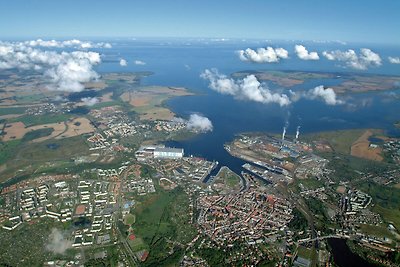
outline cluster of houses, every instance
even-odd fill
[[[206,195],[199,198],[197,206],[200,210],[200,214],[198,218],[198,223],[202,233],[208,236],[217,243],[222,246],[227,242],[231,245],[237,240],[248,242],[248,245],[266,242],[266,237],[270,235],[276,235],[282,230],[286,229],[287,225],[293,217],[292,212],[292,207],[289,201],[282,198],[259,191],[253,188],[246,191],[235,194],[221,195]]]

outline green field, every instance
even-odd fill
[[[127,214],[126,216],[125,214],[124,220],[124,224],[129,225],[131,225],[135,223],[136,219],[135,215],[131,214]]]
[[[0,108],[0,116],[4,115],[13,114],[23,114],[25,112],[26,108],[24,107],[8,107],[6,108]]]
[[[32,115],[28,115],[17,118],[15,118],[8,121],[11,122],[15,122],[19,121],[24,123],[26,127],[28,127],[36,125],[40,125],[45,124],[62,122],[66,121],[73,116],[70,114],[58,114],[52,115],[46,114],[48,115],[42,115],[36,116]]]
[[[329,223],[327,211],[327,208],[324,203],[320,200],[312,197],[304,200],[307,206],[311,212],[315,220],[314,219],[316,229],[321,230],[325,230],[329,227],[328,223]]]
[[[22,142],[26,142],[39,138],[51,135],[54,130],[53,128],[42,128],[44,129],[40,129],[32,131],[27,132],[22,139]]]
[[[172,264],[176,264],[182,255],[183,251],[182,247],[174,245],[171,241],[175,241],[184,244],[186,244],[192,240],[197,232],[195,227],[189,223],[190,217],[188,210],[188,198],[185,192],[179,186],[171,191],[158,190],[157,194],[148,195],[142,199],[141,203],[138,204],[135,210],[136,218],[136,222],[133,226],[134,232],[136,236],[142,238],[145,244],[149,247],[150,255],[148,259],[145,263],[148,266],[152,266],[152,264],[162,264],[167,265]],[[172,250],[175,252],[168,255],[168,250]]]
[[[384,226],[386,225],[378,225],[380,226],[365,224],[361,224],[360,227],[363,233],[369,234],[374,236],[383,238],[384,237],[392,238],[393,236],[391,232]]]
[[[30,104],[34,102],[38,102],[42,100],[47,97],[43,94],[36,94],[34,95],[30,95],[16,96],[16,101],[20,104]]]
[[[308,248],[301,246],[299,246],[297,251],[297,255],[303,258],[311,260],[312,258],[312,250]]]
[[[5,143],[0,142],[0,163],[7,163],[7,168],[0,174],[0,183],[12,177],[16,176],[16,173],[22,175],[30,173],[34,171],[38,173],[39,169],[44,167],[50,170],[55,168],[59,165],[75,165],[72,159],[77,156],[82,155],[86,155],[88,152],[88,147],[83,136],[74,137],[57,140],[48,140],[39,143],[23,142],[19,140],[10,141]]]
[[[396,228],[399,229],[400,229],[400,210],[398,209],[389,209],[382,207],[379,205],[375,205],[373,209],[373,211],[374,211],[381,215],[385,221],[389,223],[393,223]]]
[[[374,202],[381,206],[381,207],[400,210],[400,189],[394,187],[390,187],[381,185],[371,182],[366,182],[359,185],[361,190],[369,194],[373,198]]]
[[[302,231],[306,230],[308,226],[308,222],[306,218],[301,212],[299,209],[295,208],[293,210],[293,219],[289,222],[288,227],[293,230],[297,232],[298,231]]]
[[[124,104],[119,101],[110,101],[106,102],[98,103],[90,107],[90,109],[100,109],[106,107],[115,106],[119,105],[117,106],[120,106]]]
[[[9,160],[15,153],[17,149],[17,148],[21,142],[21,140],[11,140],[13,141],[4,142],[0,142],[0,164],[2,164]]]
[[[400,229],[400,189],[394,187],[390,187],[381,185],[371,182],[366,182],[359,185],[360,190],[368,194],[373,198],[373,202],[377,204],[373,208],[373,210],[381,215],[386,222],[391,222],[395,225],[397,229]]]
[[[382,162],[372,161],[355,157],[349,155],[333,153],[318,153],[325,159],[329,160],[328,168],[335,170],[335,171],[331,177],[335,180],[340,181],[350,181],[360,178],[362,173],[366,173],[369,172],[373,173],[378,174],[387,170],[390,166],[387,164]]]
[[[344,154],[350,154],[351,145],[367,130],[365,129],[354,129],[350,130],[341,130],[337,131],[321,132],[303,135],[301,139],[310,142],[318,140],[319,141],[327,141],[331,145],[335,152],[338,152]]]
[[[322,187],[320,186],[324,186],[324,184],[323,182],[316,179],[311,178],[309,179],[305,179],[297,180],[297,183],[300,184],[301,184],[308,189],[316,189]]]
[[[69,160],[73,157],[79,155],[86,154],[88,150],[88,146],[86,145],[84,137],[80,136],[56,140],[47,140],[43,142],[37,143],[24,144],[21,148],[17,155],[17,159],[21,160],[38,161],[46,161]]]
[[[239,188],[240,186],[240,178],[237,174],[233,172],[227,167],[223,166],[221,169],[221,171],[219,173],[218,179],[222,179],[225,185],[232,189]]]
[[[136,252],[141,250],[148,249],[147,245],[143,242],[142,238],[138,237],[137,237],[133,240],[129,240],[129,237],[128,239],[128,243],[132,250],[132,251]]]

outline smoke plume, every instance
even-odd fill
[[[72,241],[69,240],[65,238],[63,233],[59,230],[55,228],[53,228],[49,237],[49,242],[46,247],[47,249],[48,250],[56,254],[64,254],[66,250],[72,247]]]
[[[296,135],[295,139],[298,140],[300,131],[300,126],[297,126],[296,131]]]
[[[81,101],[85,104],[83,105],[92,106],[96,104],[99,103],[99,102],[98,98],[94,97],[83,97],[85,98],[81,98]]]

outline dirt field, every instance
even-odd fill
[[[33,140],[32,142],[41,142],[52,138],[59,139],[71,137],[93,132],[95,130],[88,119],[80,117],[81,118],[76,118],[65,123],[63,122],[46,124],[38,125],[26,128],[22,122],[8,123],[4,131],[5,135],[2,137],[2,141],[8,141],[18,139],[22,139],[26,133],[32,131],[47,128],[53,128],[54,130],[51,135],[38,138]]]
[[[151,96],[141,92],[133,91],[135,92],[125,92],[125,93],[121,95],[121,99],[125,102],[129,102],[133,107],[142,107],[150,105],[152,98]]]
[[[370,147],[370,143],[368,139],[373,135],[373,131],[367,130],[352,144],[351,149],[351,155],[353,156],[371,160],[378,161],[382,161],[383,157],[381,156],[382,148],[378,147],[374,148]]]
[[[142,97],[136,97],[131,100],[130,99],[130,104],[136,107],[142,107],[148,105],[149,105],[151,98],[149,97],[144,96]]]
[[[148,120],[152,121],[159,120],[171,120],[175,117],[175,113],[166,108],[154,108],[148,113],[146,113],[139,115],[140,120]]]
[[[101,80],[97,81],[84,83],[85,88],[90,89],[97,90],[101,90],[107,87],[107,85],[105,81]]]
[[[40,142],[53,138],[57,137],[65,131],[66,131],[66,125],[62,122],[58,122],[60,123],[55,123],[39,125],[33,126],[26,129],[29,131],[30,131],[47,128],[53,128],[54,130],[49,136],[45,136],[40,138],[35,139],[31,142]]]
[[[162,106],[163,102],[173,97],[190,95],[192,94],[183,88],[163,87],[159,86],[149,86],[140,88],[138,90],[126,92],[120,96],[122,100],[129,103],[134,109],[138,113],[141,120],[170,120],[176,115],[168,109]]]
[[[112,98],[111,98],[113,94],[114,93],[109,93],[102,95],[100,98],[100,102],[107,102],[112,101]]]
[[[56,137],[56,139],[60,139],[65,138],[76,136],[88,133],[94,132],[95,130],[93,126],[88,119],[81,117],[80,118],[76,118],[67,122],[67,130],[62,134]]]
[[[0,106],[9,106],[14,105],[18,102],[17,101],[10,99],[4,99],[6,100],[1,100],[0,102]]]
[[[27,132],[27,128],[26,130],[24,123],[20,122],[16,122],[14,123],[8,123],[7,122],[6,127],[4,130],[5,134],[2,138],[2,141],[8,141],[17,139],[21,139],[25,134]]]
[[[86,210],[86,206],[82,204],[80,206],[79,204],[76,208],[75,213],[76,215],[80,215],[84,214],[85,210]]]
[[[4,115],[0,116],[0,119],[10,119],[19,117],[23,115],[24,114],[6,114],[8,115]]]
[[[53,128],[54,130],[51,134],[51,135],[35,139],[31,142],[41,142],[49,139],[54,138],[62,133],[66,130],[66,128],[65,124],[61,122],[59,123],[53,123],[33,126],[31,127],[25,128],[25,125],[21,122],[17,122],[13,123],[9,123],[10,127],[6,127],[5,129],[5,133],[6,133],[2,140],[5,141],[15,140],[18,139],[22,139],[26,133],[36,130],[48,128]]]
[[[339,194],[344,194],[346,191],[346,187],[344,186],[338,186],[336,190],[336,192],[341,193]]]

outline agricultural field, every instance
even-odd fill
[[[393,238],[393,234],[388,230],[386,225],[385,224],[381,225],[374,225],[364,224],[360,224],[359,226],[362,231],[362,232],[382,238],[387,237]]]
[[[0,142],[0,172],[1,176],[0,183],[15,176],[15,174],[31,173],[45,166],[49,167],[51,166],[55,167],[59,164],[67,163],[72,164],[74,159],[72,158],[88,154],[88,147],[85,138],[81,136],[74,136],[76,137],[62,139],[58,140],[54,139],[46,140],[42,142],[23,142],[20,140],[15,140],[7,142]]]
[[[321,132],[311,134],[303,135],[302,139],[308,142],[317,141],[326,141],[331,145],[335,152],[346,154],[350,154],[352,144],[366,131],[363,129],[355,129],[351,130],[341,130],[337,131]]]
[[[382,152],[382,148],[380,147],[372,147],[370,146],[371,142],[369,140],[370,137],[374,135],[374,133],[370,130],[366,130],[351,146],[351,155],[356,157],[368,159],[369,160],[380,161],[384,160],[381,154]]]
[[[48,114],[44,115],[25,115],[21,117],[13,119],[9,122],[21,122],[27,127],[46,124],[54,123],[63,122],[71,118],[72,114]]]
[[[125,92],[121,95],[121,99],[125,102],[129,103],[133,108],[134,111],[139,114],[141,120],[171,120],[175,114],[167,108],[163,106],[164,102],[172,97],[193,95],[184,88],[163,87],[159,86],[148,86],[146,87],[140,87],[135,90]]]

